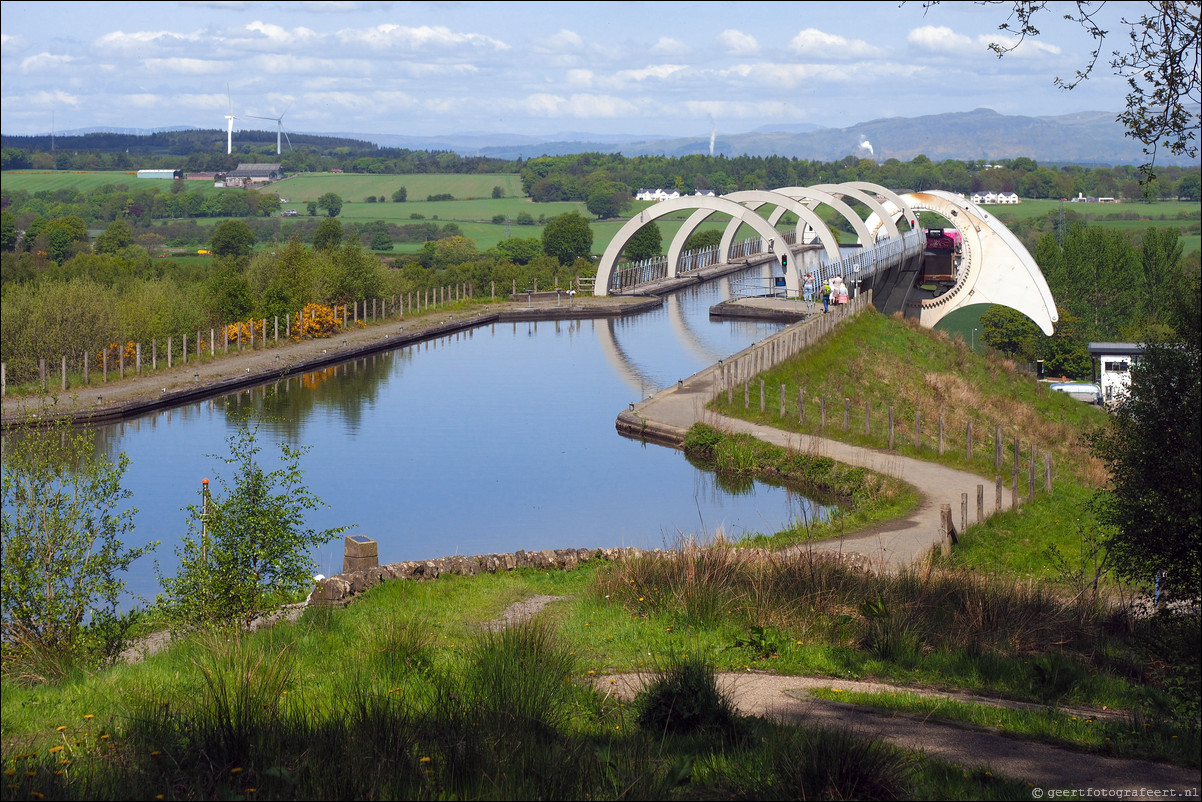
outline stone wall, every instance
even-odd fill
[[[320,580],[310,599],[311,604],[344,605],[352,601],[353,597],[382,582],[395,579],[423,580],[434,579],[443,574],[470,576],[514,570],[518,568],[533,568],[547,570],[571,570],[583,563],[595,560],[618,562],[639,557],[644,554],[659,553],[658,549],[650,551],[633,548],[605,548],[601,549],[565,549],[468,556],[453,556],[421,561],[409,561],[374,567],[355,572],[341,574]]]

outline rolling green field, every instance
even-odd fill
[[[282,209],[295,209],[304,216],[306,203],[332,191],[344,199],[340,219],[358,224],[376,220],[400,224],[421,220],[458,223],[464,235],[474,240],[482,251],[509,237],[541,237],[541,226],[517,226],[513,221],[524,212],[537,222],[574,211],[593,219],[582,202],[536,204],[524,196],[518,174],[424,174],[388,175],[313,173],[295,175],[264,188],[286,199]],[[1180,201],[1108,204],[1064,203],[1057,200],[1025,200],[1019,205],[988,205],[987,210],[1006,223],[1044,217],[1061,209],[1083,216],[1089,223],[1138,233],[1153,225],[1180,227],[1185,253],[1202,250],[1202,234],[1197,229],[1202,220],[1202,211],[1196,203]],[[136,171],[24,171],[5,171],[0,178],[4,191],[52,191],[73,187],[85,192],[110,184],[125,185],[132,189],[156,186],[166,191],[165,181],[136,178]],[[595,254],[602,253],[624,220],[593,222]],[[659,224],[666,246],[680,222],[662,219]],[[187,182],[187,191],[220,192],[209,181]],[[392,194],[403,186],[407,191],[407,202],[393,203]],[[419,251],[421,244],[397,244],[396,252]],[[451,194],[453,201],[426,201],[427,196]],[[628,211],[634,215],[651,203],[635,203]],[[925,224],[938,225],[937,216],[923,214]],[[491,223],[498,215],[509,219],[509,225]],[[504,197],[493,198],[494,187],[500,187]],[[369,195],[378,201],[365,202]]]
[[[107,185],[124,185],[132,191],[157,188],[164,192],[169,191],[171,182],[161,179],[139,179],[136,171],[49,171],[17,170],[0,172],[0,187],[6,192],[26,191],[32,193],[74,188],[81,192],[86,193]],[[220,192],[211,181],[185,181],[187,191]]]

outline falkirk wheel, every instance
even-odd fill
[[[690,196],[659,202],[628,221],[614,236],[599,263],[595,294],[608,296],[623,246],[645,225],[665,216],[687,214],[687,220],[669,245],[667,275],[674,278],[685,240],[704,220],[717,213],[731,218],[723,237],[723,254],[740,225],[748,225],[765,241],[788,242],[777,225],[786,210],[795,213],[799,219],[787,229],[795,232],[797,241],[819,244],[823,266],[839,264],[839,245],[834,233],[813,211],[820,205],[826,205],[848,220],[857,237],[856,247],[867,249],[906,237],[897,224],[904,221],[909,232],[918,231],[918,211],[937,212],[959,232],[961,253],[954,286],[935,298],[907,301],[906,313],[930,328],[954,310],[977,304],[997,304],[1010,307],[1032,319],[1049,336],[1058,317],[1055,301],[1036,263],[1019,241],[999,220],[959,195],[935,190],[901,195],[869,182],[853,182],[809,187],[789,187],[770,192],[740,192],[716,197]],[[795,297],[800,294],[799,260],[794,259],[785,273],[786,293]],[[846,206],[845,200],[859,201],[870,213],[862,220]],[[881,265],[880,270],[900,269],[903,259],[900,255],[894,264]],[[767,219],[756,211],[767,204],[775,208]],[[829,278],[835,271],[823,272],[820,267],[819,278]]]

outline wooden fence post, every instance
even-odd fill
[[[85,386],[90,385],[89,364],[89,355],[86,349],[83,353],[82,365],[83,369],[83,382]]]
[[[1004,456],[1004,448],[1002,438],[1002,427],[999,425],[995,427],[995,470],[1000,472]]]
[[[973,430],[972,421],[968,420],[966,427],[966,460],[971,462],[973,454]]]
[[[888,448],[890,451],[894,450],[894,409],[892,405],[889,405],[888,410]]]
[[[850,398],[845,397],[844,405],[843,426],[844,431],[848,431],[849,427]]]
[[[916,451],[921,451],[921,423],[920,412],[916,410],[915,413],[915,429],[914,427],[915,437],[914,442]]]
[[[1052,491],[1052,478],[1053,474],[1052,465],[1052,452],[1045,452],[1044,458],[1045,492],[1050,494]]]
[[[938,455],[942,456],[944,452],[945,434],[945,419],[943,415],[940,415],[939,419],[938,434]]]
[[[961,531],[968,529],[968,493],[961,493]]]
[[[826,396],[824,393],[821,397],[820,406],[820,431],[825,429],[826,421]]]
[[[67,389],[67,359],[64,354],[61,358],[61,388],[64,393]]]
[[[984,518],[984,484],[977,484],[977,496],[976,500],[977,510],[977,523],[979,524],[983,522]]]
[[[780,384],[780,401],[779,418],[784,418],[786,407],[786,384]]]
[[[995,511],[999,512],[1002,510],[1003,498],[1003,484],[1001,476],[999,474],[995,479]]]
[[[1036,454],[1033,442],[1031,443],[1030,460],[1028,475],[1028,500],[1034,500],[1036,476]]]
[[[759,405],[761,414],[765,412],[765,382],[762,378],[759,383]]]
[[[804,391],[799,385],[798,392],[798,398],[799,414],[798,421],[799,425],[804,424]]]

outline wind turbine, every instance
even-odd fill
[[[268,120],[273,120],[277,122],[277,155],[281,154],[281,133],[286,140],[287,134],[282,127],[282,118],[287,110],[277,117],[269,117],[253,115],[246,115],[250,118]],[[289,147],[291,151],[292,149],[289,138],[288,140]]]
[[[233,125],[235,118],[232,105],[232,95],[230,95],[229,86],[227,82],[227,98],[229,101],[229,113],[225,118],[228,124],[227,135],[227,154],[232,154],[232,139]]]

